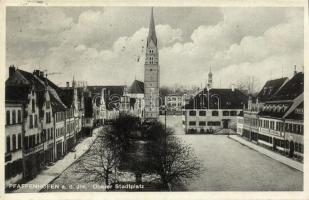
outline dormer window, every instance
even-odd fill
[[[264,87],[263,90],[263,95],[266,95],[267,89],[267,87]]]

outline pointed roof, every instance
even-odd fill
[[[208,75],[212,75],[211,67],[210,65],[210,69]]]
[[[153,8],[151,8],[151,16],[149,28],[149,32],[147,40],[147,47],[148,45],[151,41],[152,40],[156,46],[157,44],[157,40],[155,26],[153,14]]]
[[[140,81],[136,80],[132,83],[132,84],[129,89],[129,93],[136,94],[144,94],[144,83]]]

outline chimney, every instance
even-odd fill
[[[294,65],[294,75],[298,74],[297,73],[296,69],[296,65]]]
[[[44,78],[44,72],[43,71],[39,71],[39,76],[43,78]]]
[[[10,65],[9,70],[9,77],[13,76],[13,75],[15,72],[15,66],[14,65]]]
[[[34,70],[33,73],[35,75],[40,76],[40,70]]]
[[[66,82],[66,87],[69,88],[70,87],[70,83],[68,82]]]
[[[236,85],[232,84],[231,87],[232,92],[236,91],[235,90],[235,86]]]

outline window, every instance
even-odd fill
[[[221,122],[219,121],[211,121],[207,122],[207,125],[210,126],[220,126],[221,124]]]
[[[16,150],[16,135],[14,134],[12,138],[13,142],[12,140],[13,145],[12,148],[13,146],[13,151]]]
[[[230,111],[230,116],[236,116],[237,114],[237,112],[235,111]]]
[[[206,116],[206,111],[199,111],[199,116]]]
[[[18,123],[21,123],[21,110],[18,110]]]
[[[199,126],[205,126],[206,124],[206,122],[204,121],[200,121],[199,124]]]
[[[35,102],[33,98],[32,101],[32,112],[35,112]]]
[[[46,108],[49,109],[50,107],[50,101],[46,101]]]
[[[191,116],[196,116],[196,111],[190,111],[189,114]]]
[[[16,122],[16,111],[14,109],[12,112],[12,124],[15,124]]]
[[[10,152],[11,149],[10,144],[10,136],[7,136],[6,139],[6,152]]]
[[[37,134],[36,137],[36,141],[38,145],[40,142],[39,138],[40,134]]]
[[[29,115],[29,127],[30,129],[33,128],[33,116],[31,115]]]
[[[189,126],[195,126],[196,124],[196,122],[194,121],[189,121]]]
[[[19,132],[18,137],[18,149],[21,149],[21,134]]]
[[[36,127],[37,128],[38,126],[38,122],[37,115],[34,115],[35,119],[34,117],[34,127]]]
[[[212,116],[218,116],[219,115],[218,111],[212,111]]]
[[[32,145],[32,141],[33,137],[31,136],[29,136],[29,148],[30,148],[34,147]]]
[[[27,136],[25,137],[24,138],[24,148],[27,149],[29,148],[29,137]]]
[[[223,111],[223,116],[229,116],[229,111]]]
[[[8,111],[10,110],[6,111],[6,124],[9,125],[10,125],[10,111]]]

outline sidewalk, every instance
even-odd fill
[[[12,192],[15,193],[35,193],[39,192],[42,188],[42,187],[46,185],[56,178],[66,169],[73,163],[82,155],[89,149],[89,147],[96,138],[98,131],[102,128],[98,128],[93,130],[93,134],[92,137],[85,138],[83,141],[78,144],[77,144],[75,148],[76,152],[68,152],[63,159],[59,160],[52,166],[51,166],[47,169],[42,171],[32,180],[24,184],[28,184],[33,187],[28,187],[18,189]],[[35,186],[37,185],[42,186],[41,187],[34,187]]]
[[[237,135],[230,135],[229,137],[234,140],[255,150],[271,158],[280,162],[293,168],[303,172],[303,164],[281,155],[277,153],[271,151],[267,149],[257,145],[246,140]]]

